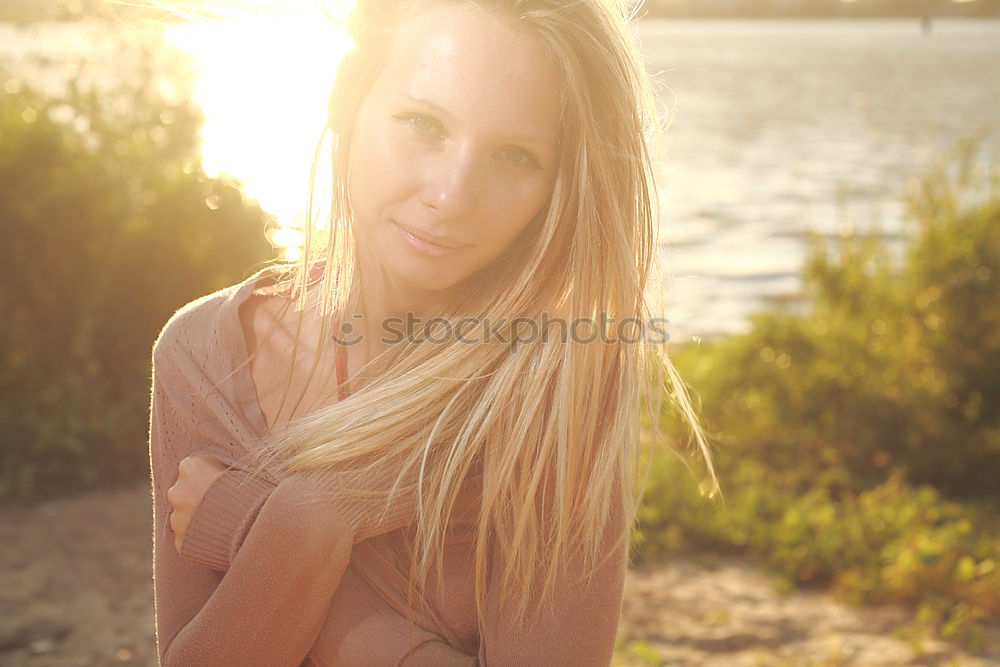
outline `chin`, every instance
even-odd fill
[[[415,267],[411,265],[397,266],[396,270],[391,271],[394,277],[398,280],[400,285],[413,289],[428,291],[442,291],[452,289],[462,282],[463,276],[444,270],[440,267],[431,266],[423,267]]]

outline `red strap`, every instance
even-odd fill
[[[337,388],[338,392],[338,400],[343,401],[349,395],[345,384],[347,375],[346,368],[346,352],[338,347],[336,351],[336,359],[335,364]],[[307,285],[311,285],[318,282],[322,279],[326,265],[326,259],[324,258],[314,263],[308,274]],[[339,339],[340,334],[339,323],[334,322],[333,326],[333,330],[336,334],[335,339]]]
[[[346,356],[345,351],[337,347],[335,365],[338,396],[339,401],[345,400],[349,394],[346,387]],[[326,260],[323,259],[316,262],[311,268],[308,275],[307,285],[311,285],[321,280],[326,266]],[[333,323],[333,330],[336,334],[335,339],[339,339],[340,334],[339,323]],[[292,302],[293,298],[287,295],[286,299]]]
[[[309,272],[307,283],[310,284],[318,282],[322,279],[325,270],[326,262],[325,258],[316,262]]]

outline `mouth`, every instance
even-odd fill
[[[438,237],[429,236],[422,232],[416,231],[402,225],[397,222],[393,221],[393,223],[402,233],[405,238],[413,245],[419,249],[429,251],[436,251],[449,252],[459,250],[470,246],[467,244],[462,244],[451,240]]]

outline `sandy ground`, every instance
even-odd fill
[[[150,499],[147,485],[89,494],[26,508],[0,507],[0,665],[52,666],[155,665],[150,548]],[[808,592],[776,593],[766,574],[743,561],[725,559],[708,566],[684,560],[630,572],[619,636],[626,647],[616,665],[1000,665],[1000,628],[990,630],[986,657],[973,657],[952,646],[928,641],[919,655],[892,630],[910,617],[903,609],[848,608],[821,594]]]
[[[768,574],[753,565],[736,559],[722,559],[710,566],[683,561],[655,567],[634,569],[628,578],[619,635],[624,642],[639,640],[647,645],[646,653],[657,660],[621,660],[620,665],[701,665],[715,667],[815,665],[901,666],[906,665],[954,665],[971,666],[1000,665],[1000,627],[989,627],[985,656],[971,656],[955,646],[925,638],[918,651],[894,631],[913,618],[912,612],[896,607],[848,607],[821,593],[795,590],[785,594],[777,593]]]

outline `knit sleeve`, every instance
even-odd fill
[[[618,513],[609,524],[601,565],[590,578],[584,577],[583,557],[571,559],[555,585],[556,596],[551,609],[531,623],[520,619],[504,604],[509,598],[500,587],[501,564],[497,558],[491,570],[479,653],[475,656],[464,653],[433,632],[417,627],[414,633],[407,635],[405,619],[376,596],[362,579],[349,567],[331,602],[330,610],[310,655],[318,665],[342,665],[363,654],[371,665],[397,665],[401,667],[457,667],[525,665],[607,666],[611,663],[621,608],[626,572],[626,546],[614,544]],[[241,473],[233,470],[234,479]]]
[[[258,478],[251,479],[249,473],[237,468],[231,468],[214,480],[195,509],[187,527],[180,555],[193,563],[222,572],[227,570],[253,524],[260,509],[275,487],[274,483]],[[379,503],[350,503],[343,500],[337,501],[339,510],[347,521],[352,544],[409,526],[415,518],[415,494],[411,491],[404,491],[390,508],[384,519],[380,516],[381,508]],[[323,488],[357,485],[356,473],[332,471],[315,478],[324,480]],[[467,479],[462,494],[467,493],[479,484],[478,476]],[[381,488],[388,488],[390,480],[386,479]],[[368,479],[368,483],[373,489],[379,486]],[[412,475],[407,482],[415,480]]]
[[[406,619],[376,594],[349,565],[333,596],[328,614],[309,655],[315,665],[353,664],[363,655],[367,665],[402,666],[470,667],[476,664],[476,658],[450,645],[443,637],[418,625],[408,627]],[[276,486],[262,480],[248,480],[248,473],[237,469],[230,469],[214,481],[197,507],[186,532],[181,555],[191,562],[225,572],[235,559],[252,527],[261,506]],[[372,535],[395,529],[405,522],[401,514],[395,514],[395,519],[382,525],[372,521],[370,516],[348,511],[347,516],[359,516],[358,524],[350,528],[354,544]]]
[[[249,475],[237,469],[229,469],[212,482],[190,519],[186,529],[180,555],[192,563],[223,572],[228,570],[231,562],[240,548],[265,501],[277,485],[265,479],[259,478],[250,479]]]
[[[523,665],[610,665],[618,625],[627,566],[625,545],[614,546],[615,529],[621,513],[614,514],[606,536],[602,563],[591,578],[584,578],[583,558],[572,559],[555,585],[556,597],[549,615],[527,624],[503,605],[509,597],[503,594],[499,579],[502,572],[498,558],[491,570],[479,655],[473,656],[461,652],[435,633],[417,627],[414,634],[406,635],[406,620],[376,596],[350,568],[334,595],[329,612],[310,655],[318,665],[336,665],[365,654],[370,664],[410,667],[457,667]],[[246,473],[232,469],[212,484],[195,513],[191,526],[199,516],[202,526],[214,526],[213,536],[236,536],[246,533],[242,520],[253,520],[253,507],[257,500],[253,485],[240,484]],[[221,540],[215,552],[225,557],[217,563],[224,569],[240,549],[240,541]],[[354,544],[362,536],[380,532],[379,527],[362,518],[354,529]],[[381,532],[398,527],[402,515],[396,515],[397,523],[381,526]],[[347,511],[348,516],[364,517],[356,511]],[[248,503],[237,511],[238,501]],[[211,539],[202,542],[211,547]],[[186,535],[184,551],[188,549]]]
[[[281,481],[266,498],[225,575],[187,561],[177,553],[168,520],[167,490],[176,480],[179,461],[202,445],[166,396],[154,362],[151,408],[150,456],[153,491],[153,551],[155,627],[160,665],[251,665],[298,666],[309,653],[327,616],[331,599],[348,564],[352,548],[351,523],[335,504],[304,504],[298,501],[308,490],[305,480],[293,476]]]

